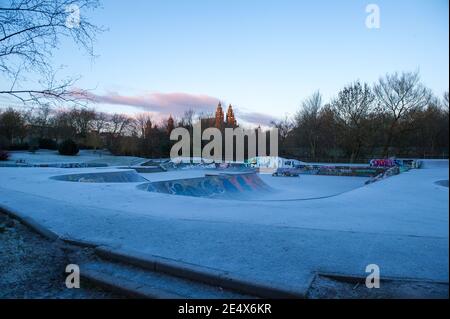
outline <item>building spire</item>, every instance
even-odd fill
[[[231,103],[228,108],[226,118],[226,122],[227,124],[232,126],[236,126],[236,120],[235,118]]]
[[[215,117],[215,126],[216,128],[220,128],[223,126],[224,118],[224,113],[220,101],[219,103],[216,110]]]
[[[170,115],[167,121],[167,132],[170,134],[174,128],[174,120],[171,114]]]

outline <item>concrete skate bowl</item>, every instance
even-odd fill
[[[148,180],[141,176],[134,170],[124,170],[122,171],[98,172],[85,173],[73,174],[60,175],[51,177],[51,179],[61,181],[72,182],[95,183],[137,183],[148,182]]]
[[[206,175],[202,177],[146,183],[138,186],[138,189],[146,191],[166,194],[207,198],[236,199],[246,200],[244,199],[254,199],[261,198],[271,193],[272,189],[260,179],[258,175],[254,173],[246,173],[242,174],[226,174]]]
[[[165,172],[165,170],[160,166],[129,166],[127,167],[116,167],[119,169],[128,169],[126,170],[132,169],[139,173],[156,173]]]
[[[447,187],[448,189],[449,185],[449,180],[439,180],[441,181],[437,181],[434,183],[440,186]]]

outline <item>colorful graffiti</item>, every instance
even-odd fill
[[[148,183],[138,186],[138,188],[147,191],[176,195],[213,198],[237,198],[241,196],[246,196],[264,193],[270,191],[270,187],[266,184],[254,173],[246,173],[244,174],[229,174],[207,175],[205,177],[165,181]]]
[[[287,177],[298,177],[301,172],[296,168],[279,168],[271,175],[278,177],[278,176]]]
[[[400,174],[400,169],[398,166],[394,166],[381,173],[378,175],[373,177],[369,180],[365,183],[367,184],[370,184],[392,176]]]
[[[373,167],[382,167],[389,168],[391,167],[398,166],[398,163],[393,159],[374,159],[370,160],[370,166]]]
[[[370,166],[373,167],[380,167],[387,168],[396,167],[400,167],[402,171],[408,170],[411,169],[417,169],[421,167],[421,162],[420,160],[412,159],[395,159],[392,158],[388,159],[372,159],[370,162]]]
[[[383,167],[366,167],[344,166],[335,166],[313,165],[302,165],[296,169],[299,174],[315,175],[338,176],[344,176],[367,177],[373,177],[378,175],[384,172],[387,169]]]

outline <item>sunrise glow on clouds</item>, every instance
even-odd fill
[[[200,113],[213,113],[219,100],[226,106],[231,102],[240,123],[268,125],[273,119],[295,114],[301,109],[302,101],[318,90],[323,94],[324,103],[329,103],[344,86],[358,79],[371,85],[387,73],[420,70],[421,79],[438,97],[448,90],[449,69],[448,20],[448,0],[427,1],[417,0],[377,0],[381,13],[381,29],[368,29],[365,24],[367,0],[340,1],[300,1],[296,0],[268,1],[249,0],[245,1],[153,1],[137,0],[125,9],[121,1],[103,1],[103,8],[94,14],[93,20],[109,29],[100,35],[94,46],[96,58],[90,62],[81,51],[62,43],[61,50],[54,52],[54,65],[65,65],[60,72],[69,77],[80,77],[75,86],[92,91],[93,105],[101,111],[130,114],[149,111],[159,118],[182,115],[188,108]],[[0,107],[15,105],[13,98],[2,98]]]
[[[108,92],[104,94],[99,94],[88,92],[87,97],[92,103],[101,104],[125,106],[130,106],[136,109],[136,112],[151,112],[156,119],[161,119],[166,118],[170,115],[177,117],[182,116],[187,110],[193,110],[197,114],[213,114],[218,104],[222,100],[218,98],[206,95],[199,94],[199,95],[178,92],[170,93],[162,93],[156,92],[137,95],[125,95],[115,92]],[[273,116],[257,112],[248,112],[240,110],[238,106],[234,106],[235,111],[239,120],[246,122],[251,125],[258,125],[267,126],[278,119]]]

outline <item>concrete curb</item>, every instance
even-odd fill
[[[114,249],[104,246],[97,246],[95,251],[99,257],[117,261],[147,269],[153,271],[160,272],[194,281],[201,282],[210,285],[217,286],[250,295],[266,298],[279,299],[279,298],[300,299],[306,298],[307,287],[301,290],[297,290],[281,287],[273,283],[250,281],[235,274],[220,270],[205,267],[152,255],[147,255],[122,249]],[[311,283],[314,277],[313,273],[309,283]]]
[[[40,235],[47,239],[51,241],[55,241],[59,239],[60,239],[59,235],[43,226],[30,217],[26,216],[24,216],[21,214],[11,209],[4,206],[0,206],[0,212],[1,212],[7,215],[11,218],[15,219],[19,221]]]
[[[95,248],[101,245],[94,242],[76,239],[71,238],[66,236],[61,236],[60,239],[64,242],[71,245],[78,246],[82,248]]]
[[[6,207],[4,205],[0,207],[0,213],[3,213],[13,219],[17,220],[35,232],[47,239],[53,241],[60,240],[68,244],[86,248],[94,248],[101,245],[93,242],[75,239],[68,237],[59,235],[40,224],[30,217],[24,216],[16,211]]]
[[[210,285],[232,290],[246,294],[264,298],[279,299],[305,299],[307,291],[314,277],[313,273],[306,287],[300,289],[290,289],[273,283],[265,282],[250,281],[236,274],[232,274],[225,271],[188,263],[167,258],[151,255],[147,255],[122,249],[117,249],[87,241],[78,240],[64,236],[60,236],[40,224],[33,219],[27,216],[23,216],[15,211],[4,206],[0,206],[0,211],[12,218],[18,220],[25,225],[45,238],[51,241],[55,241],[60,240],[68,244],[86,248],[93,248],[98,256],[108,259],[118,261],[153,271],[160,272],[194,281],[201,282]],[[128,293],[137,296],[149,298],[137,290],[127,286],[121,287],[122,282],[117,284],[107,284],[114,290],[123,292],[129,289]],[[91,281],[101,283],[100,280],[91,275]]]
[[[127,280],[93,271],[84,269],[81,273],[81,277],[90,282],[96,285],[101,286],[112,291],[128,296],[132,298],[147,299],[184,299],[183,297],[175,294],[170,293],[144,286],[138,283],[134,283]]]
[[[363,275],[337,273],[327,272],[322,272],[318,271],[320,272],[316,272],[316,276],[326,277],[338,281],[352,283],[365,283],[366,277],[362,276]],[[380,279],[381,282],[402,282],[419,283],[442,284],[449,284],[449,282],[440,280],[434,280],[422,278],[407,278],[399,277],[385,276],[381,276]]]

